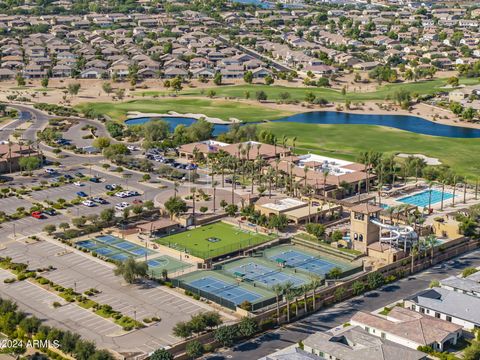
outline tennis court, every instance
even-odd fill
[[[155,254],[156,252],[133,243],[111,235],[102,235],[89,240],[80,241],[76,243],[76,245],[108,258],[119,261],[123,261],[131,257],[137,258]]]
[[[161,255],[163,256],[153,258],[147,261],[149,268],[149,273],[151,273],[153,277],[161,277],[164,269],[170,274],[189,268],[193,265],[173,258],[167,255]]]
[[[248,301],[252,303],[261,298],[263,296],[244,289],[240,287],[236,284],[230,284],[221,280],[217,279],[213,277],[205,277],[191,282],[189,285],[197,288],[205,292],[207,292],[223,298],[232,302],[238,305],[244,301]]]
[[[277,262],[283,261],[285,265],[290,267],[299,268],[322,276],[329,272],[332,269],[336,267],[342,267],[337,264],[328,261],[311,255],[306,254],[302,252],[294,250],[289,250],[280,253],[274,256],[270,257],[270,260]]]
[[[307,282],[301,278],[291,274],[285,273],[282,269],[269,267],[255,262],[249,262],[238,266],[227,269],[233,276],[238,277],[250,282],[259,283],[269,288],[275,285],[290,282],[296,287],[301,286]]]
[[[269,261],[273,263],[282,264],[287,267],[296,269],[301,272],[310,274],[314,274],[323,277],[331,270],[334,268],[340,268],[345,273],[352,273],[361,270],[362,266],[361,262],[349,262],[327,253],[297,245],[281,245],[265,250],[263,256]]]

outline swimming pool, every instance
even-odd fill
[[[426,190],[422,192],[413,195],[398,199],[397,201],[416,206],[423,207],[428,207],[429,203],[434,204],[442,201],[442,192],[437,190],[431,189],[433,190]],[[443,201],[450,199],[454,197],[452,193],[443,192]]]

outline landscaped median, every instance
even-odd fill
[[[54,269],[51,267],[33,270],[29,270],[27,264],[14,262],[9,258],[0,258],[0,268],[10,271],[16,277],[8,278],[3,281],[7,284],[27,280],[36,283],[45,289],[57,295],[62,298],[68,303],[75,303],[79,306],[85,309],[90,309],[96,314],[106,319],[110,319],[118,325],[125,331],[129,331],[145,327],[143,322],[137,321],[113,309],[110,305],[104,304],[100,304],[89,298],[94,296],[100,292],[93,288],[86,291],[82,295],[71,288],[65,288],[40,275]],[[145,323],[151,323],[161,321],[159,318],[144,319]],[[62,306],[60,302],[55,302],[51,305],[55,308]]]

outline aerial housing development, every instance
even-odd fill
[[[244,0],[172,1],[0,1],[0,359],[157,360],[185,359],[286,360],[480,360],[480,3],[473,1]]]

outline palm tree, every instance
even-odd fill
[[[276,298],[277,318],[277,324],[281,323],[280,322],[280,307],[279,302],[280,304],[280,298],[284,291],[284,290],[281,284],[276,284],[272,286],[272,290],[275,294]]]
[[[437,237],[433,234],[431,234],[427,236],[425,240],[428,245],[430,246],[431,254],[430,258],[431,264],[432,265],[433,265],[434,259],[434,249],[437,241],[436,238]]]
[[[174,183],[174,197],[176,198],[177,196],[179,183],[176,181]]]
[[[304,185],[306,188],[307,184],[307,173],[309,172],[309,168],[308,166],[304,166],[303,171],[304,169]]]
[[[293,294],[294,286],[292,282],[288,281],[283,285],[283,289],[287,303],[287,323],[291,322],[290,321],[290,302],[293,298]]]
[[[429,193],[428,209],[428,213],[430,213],[431,209],[431,205],[432,191],[433,182],[432,181],[428,181]]]
[[[282,142],[283,150],[283,154],[285,157],[286,147],[287,141],[288,139],[286,135],[283,135]]]
[[[320,277],[316,276],[312,276],[311,279],[310,286],[312,290],[312,299],[313,311],[315,311],[316,307],[316,295],[315,293],[317,288],[319,288],[321,284],[321,280]]]
[[[277,158],[275,160],[275,189],[279,189],[278,188],[279,183],[278,185],[279,175],[278,177],[279,172],[278,167],[280,160],[281,159]]]
[[[294,155],[295,151],[295,147],[297,138],[295,135],[292,139],[292,155]]]
[[[308,311],[307,298],[308,292],[309,292],[311,288],[311,284],[305,284],[301,286],[301,290],[303,294],[304,298],[304,309],[305,315]]]
[[[415,258],[418,253],[418,251],[417,246],[412,246],[411,251],[410,249],[411,263],[411,274],[415,273],[414,272],[414,268]]]
[[[193,187],[190,189],[191,195],[192,193],[193,205],[192,211],[193,219],[193,225],[195,228],[195,215],[196,197],[196,189],[197,188]]]
[[[444,194],[445,186],[445,182],[446,181],[442,180],[442,184],[441,197],[441,205],[440,210],[443,211],[444,201]]]
[[[455,197],[456,189],[457,179],[455,175],[453,178],[453,192],[452,196],[453,194],[452,201],[452,207],[456,206],[455,205]]]
[[[328,202],[327,201],[326,190],[326,181],[329,174],[329,169],[327,168],[322,170],[323,176],[323,187],[324,203]]]
[[[216,207],[216,187],[218,184],[217,180],[212,182],[213,196],[213,213],[215,213]]]

